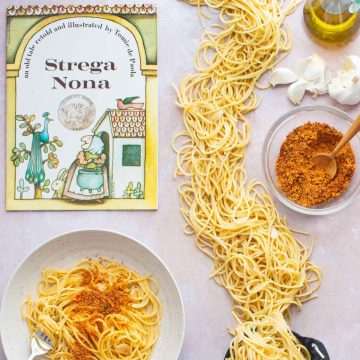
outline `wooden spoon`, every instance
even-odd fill
[[[336,156],[343,147],[359,132],[360,128],[360,114],[358,116],[349,129],[342,138],[335,148],[330,154],[322,153],[315,154],[311,159],[311,162],[315,165],[321,168],[328,173],[332,180],[334,178],[337,172],[337,164],[335,158]]]

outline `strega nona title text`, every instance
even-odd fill
[[[74,72],[76,71],[87,72],[91,74],[100,74],[105,71],[116,71],[117,69],[116,64],[111,61],[97,61],[89,62],[85,61],[77,62],[68,62],[63,60],[59,61],[56,59],[47,59],[45,62],[45,71],[53,71]],[[61,88],[66,89],[110,89],[111,85],[108,80],[100,79],[79,80],[70,78],[67,76],[53,76],[52,90]],[[134,73],[133,68],[132,66],[130,76],[132,77]],[[130,61],[134,59],[130,59]]]

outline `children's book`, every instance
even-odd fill
[[[51,6],[13,6],[7,9],[7,144],[6,205],[8,210],[94,210],[157,209],[157,11],[154,5]]]

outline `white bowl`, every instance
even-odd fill
[[[79,260],[90,257],[106,257],[122,262],[128,267],[142,274],[152,274],[159,284],[160,288],[158,296],[163,306],[163,317],[161,323],[161,333],[151,358],[153,360],[178,359],[183,342],[185,325],[183,304],[179,290],[174,279],[164,263],[149,249],[132,238],[118,233],[99,230],[84,230],[64,234],[52,239],[39,247],[22,262],[13,275],[8,285],[3,298],[0,317],[0,327],[1,337],[5,353],[8,359],[15,360],[23,360],[28,358],[30,354],[29,332],[25,323],[21,318],[20,308],[22,303],[30,293],[34,294],[36,290],[36,285],[41,275],[41,270],[50,266],[61,268],[68,268],[74,266]]]

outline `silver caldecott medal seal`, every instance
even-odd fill
[[[67,97],[60,103],[58,111],[58,116],[61,123],[66,128],[74,131],[78,131],[83,130],[91,126],[95,119],[96,109],[94,103],[86,96],[79,94],[75,94]]]

